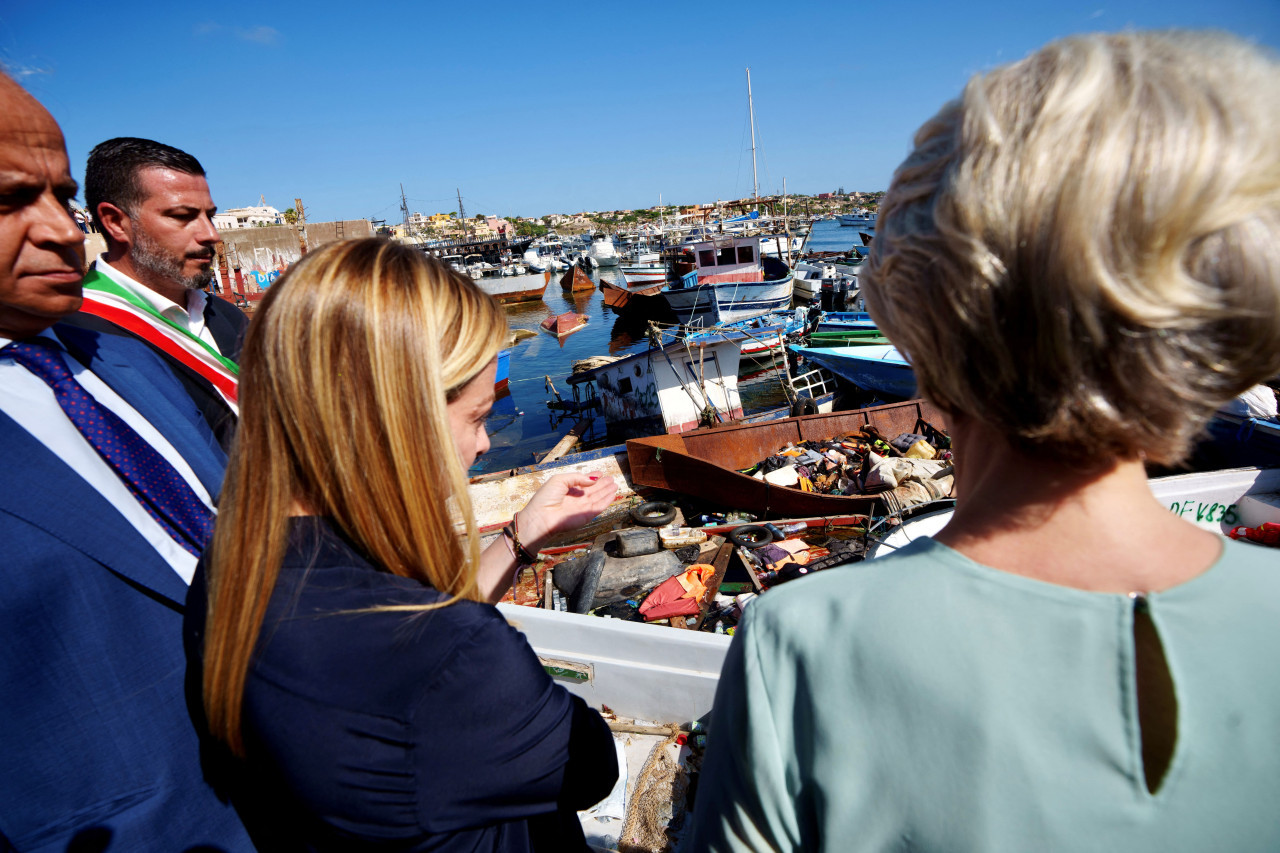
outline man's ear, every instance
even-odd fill
[[[132,245],[132,222],[128,214],[121,208],[108,202],[101,202],[94,213],[100,226],[109,242],[127,247]]]

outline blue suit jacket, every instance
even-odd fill
[[[0,770],[0,849],[65,851],[73,841],[87,850],[182,850],[204,844],[228,851],[253,849],[234,810],[220,801],[203,779],[196,736],[187,712],[183,691],[184,660],[181,633],[186,584],[118,512],[67,465],[7,416],[0,412],[0,442],[8,458],[0,470]],[[152,423],[186,459],[212,496],[218,493],[226,459],[184,389],[144,343],[61,325],[54,328],[69,350]]]

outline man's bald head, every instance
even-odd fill
[[[0,72],[0,336],[17,339],[32,336],[81,307],[81,280],[84,264],[83,234],[70,215],[69,203],[79,189],[71,176],[62,131],[48,111],[9,76]]]

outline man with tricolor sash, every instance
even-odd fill
[[[215,247],[220,237],[211,220],[216,211],[202,165],[194,157],[174,147],[146,139],[123,137],[100,142],[90,153],[86,169],[85,199],[107,242],[107,252],[94,262],[84,281],[84,305],[72,323],[101,332],[133,336],[147,343],[170,366],[224,448],[229,449],[237,418],[238,355],[248,319],[233,303],[206,292],[214,274]]]

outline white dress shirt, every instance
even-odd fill
[[[187,306],[182,306],[140,283],[111,266],[105,259],[105,255],[101,255],[95,262],[95,268],[130,293],[143,300],[168,319],[173,321],[199,339],[213,347],[216,352],[222,353],[211,332],[207,327],[203,313],[207,303],[208,297],[204,290],[187,290]]]
[[[178,574],[188,584],[191,579],[198,559],[175,541],[132,495],[125,483],[84,437],[63,411],[49,384],[0,351],[0,409],[71,468],[116,509]],[[117,415],[170,463],[205,504],[213,511],[212,500],[191,467],[160,432],[95,374],[63,350],[61,356],[74,377],[94,399]],[[46,330],[42,336],[58,340],[52,330]],[[0,337],[0,348],[10,343],[11,339]]]

